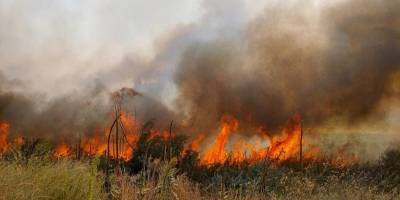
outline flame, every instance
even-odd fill
[[[83,138],[81,147],[84,152],[88,155],[90,156],[97,155],[102,155],[106,153],[107,149],[106,131],[104,131],[104,132],[98,129],[96,129],[92,135],[88,138]]]
[[[10,126],[8,123],[0,121],[0,153],[6,152],[10,145],[10,144],[8,141],[9,132],[10,128]],[[22,136],[18,136],[13,140],[13,144],[20,146],[24,144],[25,142],[25,141]]]
[[[205,134],[198,134],[198,136],[192,140],[190,144],[188,145],[187,149],[189,149],[195,151],[199,151],[200,146],[202,142],[203,142],[205,138]]]
[[[185,147],[183,154],[188,150],[196,151],[200,153],[200,164],[206,166],[217,164],[222,164],[227,162],[232,164],[244,162],[249,163],[255,163],[267,159],[274,161],[278,163],[283,161],[292,159],[297,160],[299,157],[301,134],[302,129],[300,121],[300,116],[297,115],[291,118],[279,134],[270,134],[265,127],[260,127],[249,130],[244,130],[240,129],[240,121],[230,115],[226,115],[221,118],[219,128],[216,134],[198,134]],[[106,155],[109,130],[109,128],[96,128],[93,132],[82,137],[79,144],[70,144],[61,139],[54,149],[54,157],[68,157],[73,155],[82,153],[87,156]],[[117,158],[128,160],[132,157],[136,143],[139,138],[139,131],[142,124],[137,121],[133,116],[126,113],[122,113],[120,120],[124,128],[119,126],[119,136],[117,144],[114,131],[110,143],[110,157]],[[338,148],[336,152],[328,159],[330,163],[338,166],[349,165],[355,162],[359,159],[356,155],[349,155],[345,153],[349,146],[345,144],[342,148]],[[311,145],[303,141],[303,158],[307,160],[320,161],[325,161],[319,145]],[[9,136],[10,124],[0,121],[0,153],[5,152],[10,145],[7,140]],[[150,134],[150,138],[159,137],[166,139],[176,136],[176,132],[154,129],[149,130]],[[13,139],[13,144],[22,145],[25,141],[23,137],[18,136]],[[252,137],[237,134],[241,131],[253,131]],[[210,146],[207,142],[215,135],[214,141]],[[118,143],[118,156],[116,149]]]
[[[135,118],[131,116],[124,113],[123,113],[121,117],[121,122],[124,124],[125,132],[126,130],[124,138],[125,137],[127,144],[122,146],[122,154],[119,156],[121,157],[125,160],[126,160],[130,159],[133,153],[135,144],[139,138],[138,136],[139,124]]]
[[[14,140],[13,142],[15,142],[13,143],[19,146],[23,145],[25,143],[25,139],[21,136],[19,134]]]
[[[7,138],[9,133],[9,124],[5,122],[1,122],[0,120],[0,152],[5,152],[3,151],[7,150],[8,146]]]
[[[131,116],[123,112],[119,120],[122,122],[124,129],[122,130],[120,126],[119,129],[119,144],[118,143],[119,148],[118,157],[125,160],[129,160],[133,153],[134,149],[134,145],[138,138],[137,130],[139,129],[139,123]],[[107,151],[109,129],[102,130],[97,128],[94,133],[90,136],[83,139],[82,149],[86,154],[90,156],[97,155],[105,155]],[[115,138],[111,138],[110,147],[110,157],[117,157],[117,153],[115,149]]]
[[[62,157],[66,157],[70,155],[71,151],[71,147],[68,145],[63,141],[61,143],[57,145],[54,151],[54,156],[58,157],[58,158]]]
[[[221,121],[222,125],[221,124],[221,129],[217,137],[215,142],[210,149],[207,150],[204,154],[201,160],[202,165],[203,164],[210,164],[221,163],[225,162],[225,161],[227,157],[227,153],[225,150],[225,146],[232,132],[237,130],[239,126],[239,122],[235,119],[229,116],[224,116]]]
[[[224,116],[221,121],[220,130],[213,145],[203,153],[201,160],[201,164],[206,165],[217,164],[221,164],[228,161],[236,163],[242,162],[246,160],[253,163],[266,158],[275,159],[279,161],[287,160],[298,155],[300,146],[301,127],[300,122],[300,117],[296,116],[288,122],[288,125],[283,130],[279,137],[271,137],[262,127],[257,130],[261,138],[252,143],[242,140],[236,141],[230,151],[227,150],[228,143],[232,138],[234,132],[238,130],[239,126],[239,121],[230,116]]]
[[[112,133],[110,140],[110,156],[114,158],[118,157],[124,160],[129,160],[132,156],[135,149],[135,145],[139,137],[138,131],[141,124],[132,116],[126,113],[121,113],[120,121],[123,125],[123,130],[121,126],[118,126],[119,131],[118,142],[118,154],[117,156],[116,146],[117,144],[115,136],[115,132]],[[82,144],[79,144],[79,146],[84,153],[89,156],[102,155],[106,155],[108,143],[108,135],[110,132],[110,128],[102,129],[97,128],[91,135],[82,137]],[[59,157],[64,156],[70,156],[73,148],[62,142],[57,145],[56,150],[55,156]],[[166,139],[177,134],[173,133],[169,133],[169,131],[162,131],[155,129],[150,129],[150,139],[158,136]]]
[[[272,138],[271,141],[271,145],[268,152],[268,156],[272,158],[275,158],[279,160],[286,160],[298,154],[300,147],[301,128],[300,121],[300,117],[296,117],[289,122],[289,126],[285,127],[282,134],[283,135],[283,139]]]

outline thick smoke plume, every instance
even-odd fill
[[[317,9],[313,5],[302,2],[295,4],[278,4],[266,8],[264,13],[248,25],[242,35],[236,38],[223,38],[208,42],[198,42],[186,50],[182,57],[175,79],[179,92],[178,105],[201,131],[215,127],[223,115],[227,114],[235,117],[245,124],[260,127],[264,127],[273,132],[285,125],[286,121],[296,114],[301,115],[307,126],[320,126],[327,121],[335,119],[338,125],[356,125],[373,117],[384,117],[377,109],[385,98],[395,95],[390,91],[394,81],[399,81],[394,76],[400,69],[400,1],[377,1],[373,0],[363,1],[354,0]]]
[[[59,43],[56,36],[48,43],[41,41],[39,49],[54,52],[49,56],[38,49],[19,54],[29,37],[24,35],[24,40],[15,39],[19,45],[10,42],[1,49],[0,55],[5,58],[0,64],[16,74],[35,71],[30,77],[38,77],[36,87],[49,87],[39,91],[51,91],[48,98],[30,87],[30,82],[12,79],[0,74],[0,120],[11,123],[11,134],[32,137],[43,137],[55,140],[60,139],[60,135],[67,139],[77,140],[80,135],[93,133],[94,128],[107,129],[112,121],[113,103],[111,97],[116,88],[122,85],[133,87],[139,94],[125,99],[123,107],[124,111],[136,116],[141,123],[154,118],[160,127],[166,128],[171,120],[175,121],[177,129],[189,134],[214,134],[224,115],[231,115],[240,122],[240,133],[252,134],[258,131],[245,129],[262,127],[272,133],[277,133],[293,116],[300,115],[307,127],[326,128],[328,124],[345,127],[355,127],[373,122],[386,121],[399,131],[400,63],[400,1],[354,0],[324,4],[320,1],[309,2],[291,1],[269,3],[260,15],[244,20],[240,12],[241,0],[231,1],[205,1],[206,13],[198,23],[181,24],[162,36],[155,47],[155,55],[144,58],[133,53],[117,52],[112,48],[86,49],[89,53],[78,56],[70,50],[51,51],[73,41],[81,46],[80,41],[66,36],[69,42]],[[30,23],[9,23],[15,18],[14,14],[3,13],[4,17],[0,24],[18,24],[18,28]],[[34,66],[52,66],[59,63],[63,66],[63,73],[52,75],[57,69],[48,70]],[[5,30],[0,35],[0,39],[13,41],[12,34]],[[67,66],[75,66],[75,73],[68,71]],[[46,81],[46,75],[57,81]],[[24,70],[24,66],[31,66],[35,69]],[[120,24],[119,29],[123,30],[125,24]],[[16,29],[18,33],[30,32]],[[235,8],[238,13],[229,13]],[[59,88],[67,88],[66,92]]]
[[[11,136],[21,136],[27,138],[43,138],[58,142],[70,142],[77,141],[80,137],[93,134],[95,130],[106,130],[112,122],[113,118],[113,108],[114,104],[113,97],[117,94],[124,95],[123,110],[128,114],[137,116],[137,120],[144,122],[154,118],[158,120],[158,124],[166,127],[169,122],[168,120],[175,118],[169,110],[159,102],[145,95],[128,88],[123,88],[118,91],[110,91],[104,85],[98,84],[76,93],[49,99],[35,95],[23,91],[24,87],[20,88],[15,88],[19,81],[6,79],[3,75],[0,74],[0,82],[4,88],[0,86],[0,122],[6,122],[10,124],[12,129]],[[127,90],[132,91],[129,95],[125,94]]]

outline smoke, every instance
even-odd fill
[[[165,74],[165,65],[172,62],[174,55],[171,50],[180,44],[173,39],[185,32],[186,25],[181,29],[175,24],[186,24],[196,19],[196,7],[191,0],[183,2],[175,1],[164,2],[152,1],[120,1],[112,4],[107,1],[96,1],[78,2],[41,0],[37,2],[25,1],[5,1],[0,2],[0,25],[5,28],[0,30],[0,120],[10,123],[12,136],[21,135],[28,137],[39,137],[54,140],[61,138],[75,140],[81,135],[93,133],[94,129],[107,129],[112,121],[113,103],[110,96],[122,87],[128,87],[140,91],[141,95],[126,98],[123,105],[124,111],[132,115],[136,113],[138,120],[142,122],[155,118],[158,126],[162,126],[175,118],[170,110],[161,102],[166,78],[160,80]],[[159,37],[161,41],[152,49],[153,39]],[[182,8],[182,12],[170,14],[178,8]],[[148,10],[152,10],[156,15],[148,16]]]
[[[400,1],[377,1],[373,0],[363,1],[354,0],[323,7],[317,7],[312,3],[297,2],[289,4],[279,3],[266,7],[263,14],[248,24],[238,37],[226,37],[206,42],[197,42],[185,50],[174,80],[178,89],[177,106],[202,131],[215,127],[224,114],[233,115],[246,125],[266,128],[272,132],[278,131],[293,115],[300,114],[307,125],[311,127],[317,127],[333,120],[339,126],[354,126],[372,119],[381,120],[385,118],[385,112],[378,112],[383,100],[394,96],[388,90],[393,81],[393,75],[400,70],[400,19]]]
[[[184,2],[173,0],[169,2],[160,2],[156,0],[146,1],[142,0],[130,1],[125,0],[112,3],[106,0],[78,2],[42,0],[35,2],[27,0],[16,1],[6,0],[0,2],[0,25],[7,28],[0,29],[0,70],[11,79],[17,78],[29,83],[30,89],[44,93],[50,97],[55,97],[79,90],[83,90],[94,82],[99,81],[111,88],[115,89],[125,86],[133,87],[133,83],[137,83],[146,78],[142,76],[154,66],[147,66],[152,58],[159,50],[157,46],[153,47],[154,40],[165,33],[174,29],[177,24],[186,24],[195,21],[198,15],[197,7],[194,0],[189,0]],[[149,9],[155,14],[150,16]],[[136,61],[132,64],[125,61]],[[174,11],[181,8],[181,12]],[[124,65],[126,62],[130,67]]]
[[[131,19],[146,16],[152,5],[143,9],[124,0],[112,6],[106,2],[96,3],[90,2],[81,7],[74,4],[62,5],[52,3],[52,9],[45,12],[39,4],[22,1],[18,3],[6,2],[0,5],[0,24],[8,28],[0,31],[0,66],[5,75],[0,75],[0,119],[10,122],[14,134],[55,139],[61,135],[73,139],[83,134],[91,134],[95,128],[107,128],[111,122],[113,102],[109,99],[112,93],[122,87],[132,88],[141,94],[126,99],[123,106],[125,111],[138,117],[141,122],[155,118],[160,127],[166,127],[171,120],[180,121],[185,119],[194,133],[213,133],[223,115],[230,115],[240,120],[240,127],[264,128],[272,133],[278,132],[293,117],[299,113],[307,127],[326,128],[331,124],[346,130],[378,123],[380,127],[390,127],[391,131],[398,130],[399,111],[400,49],[400,3],[396,1],[354,0],[325,4],[320,1],[301,2],[297,1],[268,1],[262,11],[247,10],[250,1],[206,1],[202,1],[203,15],[197,19],[187,19],[191,9],[185,3],[185,14],[174,23],[172,18],[159,21],[153,18],[131,24]],[[174,1],[167,10],[162,10],[160,5],[152,11],[169,17],[182,2]],[[149,39],[147,35],[157,38],[153,43],[151,53],[139,51]],[[162,24],[162,30],[154,29],[153,24]],[[105,12],[110,6],[110,15]]]
[[[60,142],[61,139],[65,142],[70,142],[78,140],[81,136],[94,134],[94,130],[106,130],[110,126],[113,116],[113,108],[114,102],[112,98],[115,93],[118,92],[124,95],[123,111],[128,114],[137,116],[137,120],[142,123],[154,118],[158,121],[158,126],[163,126],[167,127],[169,120],[175,118],[172,112],[169,110],[158,101],[153,99],[145,94],[137,93],[134,89],[132,95],[123,94],[124,88],[119,91],[112,91],[105,86],[98,83],[88,87],[84,90],[54,98],[47,98],[21,91],[8,89],[15,87],[13,83],[19,81],[7,80],[4,76],[0,76],[0,83],[8,88],[0,88],[0,119],[10,124],[12,129],[11,136],[21,136],[29,138],[44,138],[50,140]]]

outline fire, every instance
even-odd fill
[[[231,115],[226,115],[221,118],[219,128],[217,134],[198,134],[185,147],[184,152],[191,150],[199,152],[200,164],[207,166],[215,164],[232,163],[255,163],[267,159],[274,161],[277,163],[287,160],[298,160],[300,153],[300,146],[303,142],[303,159],[318,161],[324,161],[320,147],[315,144],[307,144],[306,141],[301,142],[302,129],[300,116],[295,116],[290,119],[279,134],[270,134],[265,127],[261,127],[243,130],[245,126],[240,124],[241,122]],[[74,144],[66,143],[62,138],[54,149],[54,157],[91,156],[106,155],[108,148],[108,136],[110,132],[109,128],[97,128],[91,133],[80,137],[79,142]],[[117,139],[114,131],[110,138],[110,157],[128,160],[132,157],[135,147],[140,135],[140,130],[143,124],[139,123],[133,116],[123,112],[120,117],[119,134]],[[355,162],[359,158],[354,155],[347,156],[345,153],[346,145],[342,148],[339,148],[329,161],[336,165],[347,165]],[[0,122],[0,153],[6,151],[11,144],[7,140],[9,136],[9,124],[4,122]],[[166,140],[177,135],[173,132],[153,128],[149,130],[150,138],[160,137]],[[18,145],[22,145],[25,141],[23,137],[18,136],[13,139],[13,144]],[[245,131],[251,132],[252,137],[238,134]],[[214,142],[208,145],[211,137],[215,135]]]
[[[23,145],[25,143],[25,139],[21,136],[20,135],[16,137],[13,142],[15,142],[13,143],[19,146]]]
[[[103,132],[103,131],[96,129],[90,138],[83,138],[82,144],[81,147],[84,152],[88,155],[91,156],[96,155],[100,155],[105,154],[107,150],[106,131]]]
[[[254,143],[246,142],[241,140],[236,142],[229,152],[227,149],[227,145],[232,138],[234,132],[238,130],[239,126],[239,121],[232,117],[228,116],[224,116],[221,121],[220,131],[217,135],[215,143],[208,149],[204,152],[201,158],[201,163],[204,165],[217,164],[221,164],[227,161],[235,162],[237,163],[245,161],[256,162],[266,158],[275,159],[279,161],[287,160],[298,155],[299,151],[301,131],[300,117],[296,116],[288,122],[288,124],[279,136],[271,137],[261,126],[258,130],[260,137]]]
[[[58,145],[57,145],[54,151],[54,156],[59,157],[66,157],[70,155],[71,151],[71,150],[70,146],[65,143],[66,142],[62,142]]]
[[[111,136],[110,141],[110,156],[114,158],[120,158],[124,160],[129,160],[132,156],[135,149],[135,146],[134,146],[139,138],[139,130],[142,125],[132,116],[126,113],[121,113],[120,120],[121,124],[118,125],[119,135],[117,139],[114,131]],[[81,143],[79,147],[84,154],[89,156],[102,155],[106,155],[108,148],[108,136],[111,130],[108,128],[103,129],[97,128],[92,134],[87,136],[83,136]],[[55,156],[59,157],[62,156],[70,156],[73,148],[62,142],[56,146]],[[169,131],[162,131],[155,129],[150,129],[150,138],[153,138],[157,136],[161,137],[165,139],[170,137],[176,135],[175,133],[169,133]],[[117,144],[118,146],[118,153],[117,150]]]
[[[7,139],[9,131],[9,124],[4,122],[1,122],[0,120],[0,152],[4,152],[8,147]]]
[[[187,149],[198,151],[201,144],[204,140],[205,139],[205,135],[204,134],[200,134],[193,140],[192,140]]]
[[[120,135],[118,147],[119,147],[118,157],[127,160],[131,158],[134,149],[134,145],[139,137],[137,133],[139,128],[139,123],[131,116],[123,112],[120,118],[124,128],[123,130],[119,126]],[[81,147],[84,152],[89,156],[98,155],[105,155],[107,151],[109,129],[102,130],[97,128],[94,133],[90,136],[83,139],[83,143]],[[111,138],[110,147],[110,157],[117,157],[117,154],[115,146],[115,138]]]
[[[10,128],[10,126],[8,123],[0,121],[0,153],[7,151],[8,147],[9,149],[10,144],[8,141],[9,132]],[[14,138],[13,143],[14,144],[20,146],[24,144],[25,142],[24,138],[22,136],[18,136]]]
[[[272,138],[271,140],[271,144],[268,152],[268,156],[274,158],[281,160],[286,160],[292,157],[297,154],[300,148],[299,149],[301,130],[300,119],[299,117],[295,117],[290,123],[289,121],[289,126],[285,127],[282,134],[283,135],[283,139],[276,138]]]
[[[239,122],[235,119],[229,116],[224,116],[221,121],[222,125],[221,126],[221,130],[217,136],[216,141],[213,146],[204,153],[200,163],[205,164],[222,163],[226,160],[227,156],[227,153],[225,149],[225,146],[232,132],[237,130],[239,126]]]
[[[139,137],[138,136],[139,124],[137,120],[133,117],[124,113],[123,114],[121,117],[121,120],[124,125],[125,129],[125,137],[127,144],[123,145],[121,149],[122,149],[122,153],[120,156],[125,160],[126,160],[130,159],[133,153],[134,148],[133,150],[135,144]]]

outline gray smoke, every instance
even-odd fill
[[[57,25],[55,31],[50,31],[52,37],[33,35],[41,38],[36,44],[29,33],[41,28],[30,19],[10,12],[1,12],[0,24],[18,32],[14,39],[14,34],[6,29],[0,31],[0,47],[1,67],[5,66],[11,74],[21,74],[29,80],[18,80],[0,74],[0,120],[10,122],[13,133],[33,137],[57,138],[61,135],[73,139],[83,134],[91,134],[95,128],[107,128],[112,121],[112,102],[109,97],[121,85],[132,87],[141,94],[127,99],[123,105],[126,112],[137,116],[142,123],[153,118],[161,128],[166,128],[171,120],[189,120],[190,130],[184,130],[185,133],[212,133],[224,114],[231,115],[241,121],[241,127],[263,127],[272,132],[277,132],[293,115],[300,114],[308,127],[319,127],[333,121],[335,125],[349,127],[390,118],[390,124],[398,124],[399,97],[400,45],[400,1],[354,0],[317,7],[311,2],[307,3],[295,1],[269,3],[260,15],[249,21],[242,12],[242,1],[207,1],[203,1],[206,15],[197,23],[179,25],[169,32],[162,35],[156,43],[154,56],[146,59],[133,53],[127,53],[109,44],[116,43],[108,25],[104,44],[88,32],[84,31],[73,34],[73,30],[81,27],[75,18],[65,26],[60,26],[58,13],[66,12],[62,6],[56,8],[62,12],[51,12],[49,19],[43,26]],[[107,24],[123,33],[125,28],[124,20],[104,17]],[[80,38],[91,38],[86,44],[97,44],[80,52],[76,51],[83,41],[75,40],[75,34]],[[41,82],[34,87],[43,87],[46,95],[31,88],[32,82]],[[122,19],[128,19],[131,14],[121,13]],[[14,7],[19,8],[18,3],[11,3]],[[93,17],[89,17],[86,23],[90,23]],[[75,66],[74,70],[70,70],[69,66]]]
[[[4,76],[0,76],[0,83],[8,88],[0,88],[0,120],[11,124],[11,138],[17,135],[29,138],[43,138],[54,141],[61,140],[68,142],[72,142],[78,140],[81,136],[94,134],[94,130],[106,130],[111,124],[113,120],[113,103],[112,96],[117,91],[111,91],[99,83],[89,87],[85,90],[51,99],[34,95],[27,92],[8,90],[13,87],[14,81],[7,80]],[[132,116],[137,116],[137,120],[142,123],[152,119],[156,119],[158,126],[162,126],[166,127],[170,120],[175,118],[172,113],[158,101],[153,99],[145,94],[137,93],[133,95],[124,95],[124,100],[122,106],[124,112]]]
[[[337,119],[337,125],[355,125],[364,121],[372,116],[379,118],[384,114],[375,112],[380,102],[388,96],[388,87],[391,83],[393,74],[400,70],[400,1],[351,0],[345,3],[334,5],[318,10],[310,4],[302,2],[291,4],[280,3],[266,8],[264,14],[248,24],[243,34],[237,38],[222,38],[209,42],[198,42],[187,49],[183,55],[175,80],[179,93],[176,104],[201,128],[208,129],[216,126],[223,115],[228,114],[238,118],[244,125],[261,126],[271,131],[275,131],[282,127],[294,114],[300,114],[308,126],[319,126],[328,120]]]

